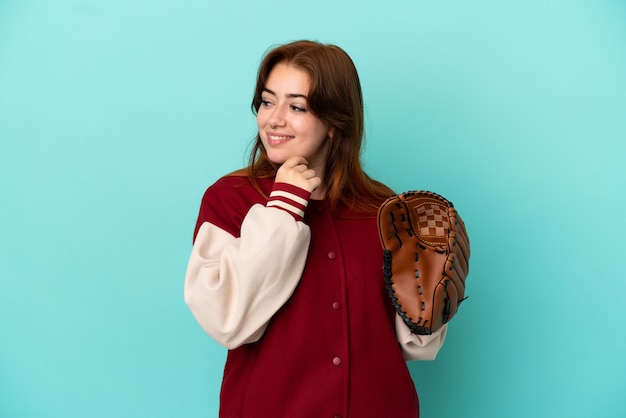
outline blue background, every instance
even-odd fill
[[[225,351],[203,333],[183,303],[182,287],[195,219],[203,190],[223,174],[244,165],[256,124],[249,108],[258,61],[270,45],[303,38],[338,44],[353,57],[361,76],[366,104],[367,141],[364,160],[367,171],[398,191],[428,188],[453,200],[468,225],[473,250],[467,300],[450,327],[449,336],[436,361],[410,364],[425,418],[470,417],[626,417],[626,361],[624,243],[626,228],[623,213],[626,145],[626,1],[443,1],[401,0],[393,2],[331,1],[302,2],[97,0],[37,1],[0,0],[0,417],[215,417]]]

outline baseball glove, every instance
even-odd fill
[[[470,252],[469,239],[463,222],[451,202],[439,195],[428,191],[410,191],[390,198],[380,206],[378,214],[378,225],[381,242],[384,250],[384,258],[383,271],[387,289],[396,310],[414,334],[428,335],[438,330],[455,315],[460,304],[464,299],[466,277],[468,273]]]

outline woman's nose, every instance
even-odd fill
[[[284,109],[280,106],[276,106],[273,110],[271,116],[270,114],[269,123],[271,127],[284,126],[285,124],[285,120]]]

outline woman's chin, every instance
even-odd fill
[[[267,154],[268,159],[273,163],[279,165],[284,163],[290,156],[283,153],[269,152]]]

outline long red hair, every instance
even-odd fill
[[[271,71],[277,63],[286,63],[306,72],[309,76],[311,83],[307,100],[310,111],[334,131],[332,138],[327,139],[330,143],[326,162],[324,183],[327,187],[326,197],[332,209],[342,204],[356,211],[368,214],[375,213],[382,201],[394,194],[392,190],[383,184],[369,177],[362,169],[361,156],[364,128],[363,102],[360,81],[354,63],[345,51],[334,45],[328,45],[304,40],[290,43],[276,47],[266,54],[259,67],[252,105],[252,112],[256,115],[261,103],[261,95]],[[275,176],[278,166],[269,160],[258,133],[250,154],[249,167],[234,173],[247,175],[256,186],[256,178]]]

